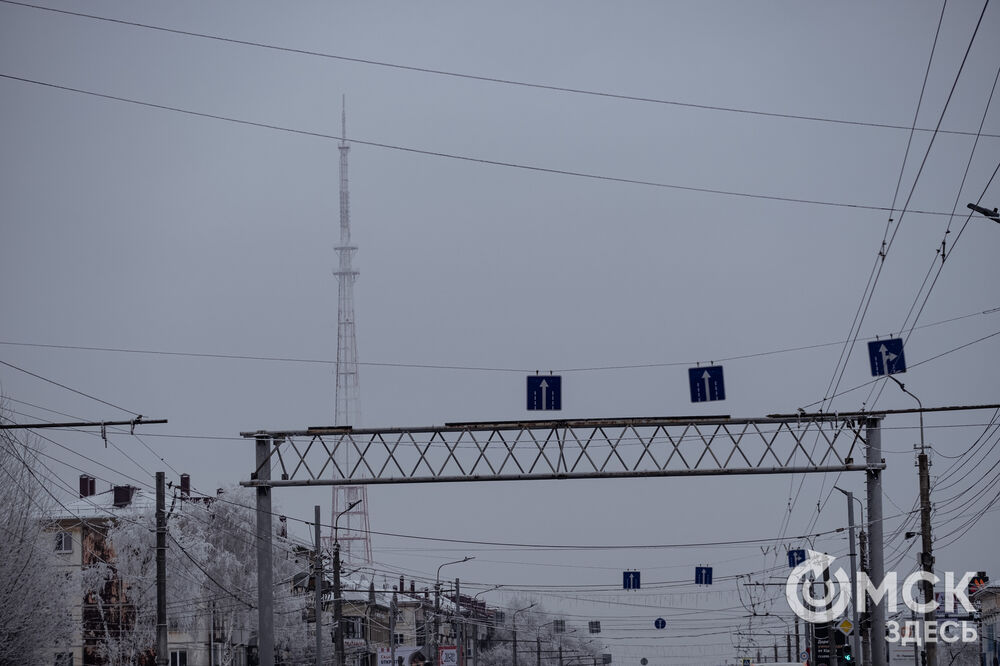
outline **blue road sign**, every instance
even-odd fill
[[[751,666],[751,659],[746,658],[742,658],[742,666]]]
[[[869,342],[868,347],[870,366],[872,376],[888,375],[906,372],[906,367],[902,339],[898,338],[879,340]]]
[[[561,410],[561,376],[543,375],[527,376],[527,410]]]
[[[623,589],[627,590],[634,589],[640,589],[640,571],[623,571]]]
[[[703,367],[689,368],[689,381],[691,398],[691,402],[699,402],[721,400],[725,400],[725,393],[722,366],[709,366]]]
[[[701,585],[712,585],[712,567],[696,567],[695,583]]]
[[[806,560],[806,551],[803,549],[794,549],[788,551],[788,559],[789,567],[793,568]]]
[[[666,625],[665,619],[661,618],[657,618],[654,622],[654,625],[656,629],[664,629]]]

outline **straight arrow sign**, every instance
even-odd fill
[[[725,399],[725,391],[722,366],[703,367],[689,368],[689,384],[692,402],[712,401]]]

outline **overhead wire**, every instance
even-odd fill
[[[532,172],[663,189],[759,200],[868,211],[889,212],[889,208],[882,206],[738,191],[637,179],[484,158],[386,143],[299,129],[204,112],[117,95],[108,94],[0,72],[0,78],[57,90],[192,116],[327,140],[350,143],[420,155]],[[939,211],[909,209],[912,215],[945,216],[949,214]]]
[[[904,125],[866,121],[859,121],[819,116],[765,111],[737,107],[694,103],[643,96],[630,95],[578,88],[451,71],[376,60],[279,45],[163,26],[91,14],[12,0],[0,0],[2,3],[66,15],[183,36],[287,53],[440,76],[586,96],[619,100],[756,116],[853,126],[886,129],[931,132],[931,128],[914,128]],[[969,136],[973,132],[957,130],[939,130],[943,133]],[[1000,135],[986,135],[999,138]]]

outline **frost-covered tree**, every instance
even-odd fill
[[[78,582],[55,555],[55,536],[45,517],[52,514],[54,501],[45,489],[37,442],[18,430],[0,430],[0,570],[0,664],[21,664],[50,662],[52,645],[67,645],[70,638],[70,610],[68,602],[78,594]],[[0,405],[0,420],[7,421]]]
[[[548,614],[539,603],[532,610],[519,613],[517,617],[517,646],[519,663],[532,664],[536,663],[536,650],[540,640],[541,663],[554,665],[559,663],[558,652],[561,644],[565,663],[591,663],[596,654],[592,646],[588,645],[588,641],[573,630],[569,633],[555,633],[553,620],[559,619],[558,615]],[[516,609],[528,607],[532,602],[516,598],[506,611],[504,624],[495,630],[492,646],[481,654],[479,662],[481,666],[508,666],[513,663],[513,614]]]
[[[219,662],[222,666],[239,662],[238,646],[245,644],[257,627],[256,523],[252,491],[237,486],[227,489],[216,497],[174,497],[168,519],[167,578],[168,619],[173,630],[192,632],[215,625],[215,639],[221,653]],[[149,662],[155,642],[156,600],[155,577],[155,511],[149,509],[122,512],[107,530],[106,537],[115,556],[107,562],[90,567],[84,575],[84,587],[96,604],[105,630],[100,653],[112,666]],[[288,545],[275,538],[274,550],[275,610],[275,642],[290,659],[299,660],[309,646],[303,615],[306,599],[291,594],[291,582],[297,567]]]

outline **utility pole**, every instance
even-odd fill
[[[932,540],[929,465],[929,461],[925,447],[922,403],[919,398],[905,388],[904,384],[891,375],[887,375],[899,386],[902,391],[916,400],[919,407],[920,442],[917,463],[919,478],[919,490],[922,548],[920,555],[920,567],[927,575],[922,582],[925,604],[931,604],[935,601],[934,592],[934,585],[931,579],[933,575],[934,563]],[[926,666],[937,666],[936,643],[925,640]],[[936,610],[928,610],[924,615],[925,624],[936,622]]]
[[[541,666],[541,655],[540,636],[536,636],[536,666]]]
[[[258,652],[259,666],[274,666],[273,567],[272,556],[272,517],[271,488],[268,484],[256,487],[256,545],[258,580]],[[251,477],[266,482],[271,481],[270,445],[272,440],[265,436],[257,436],[255,440],[256,471]]]
[[[395,637],[396,621],[396,617],[398,610],[398,600],[397,593],[394,591],[390,606],[390,616],[389,620],[390,624],[390,655],[392,666],[396,666],[396,642]],[[400,583],[400,588],[402,588],[402,577]]]
[[[315,604],[315,666],[321,666],[323,662],[322,655],[322,592],[324,576],[323,571],[321,549],[320,518],[320,505],[314,505],[314,521],[315,541],[314,562]]]
[[[871,579],[881,584],[885,577],[883,512],[881,470],[878,466],[883,464],[881,445],[880,418],[869,417],[865,421],[865,428],[868,440],[866,455],[866,484],[868,515],[868,531],[870,550],[869,566]],[[887,666],[886,633],[886,614],[884,605],[876,604],[871,608],[872,666]]]
[[[835,486],[833,487],[842,493],[847,497],[848,505],[849,538],[850,580],[852,595],[857,591],[857,553],[855,549],[856,542],[855,537],[854,497],[853,492],[847,491]],[[850,636],[850,640],[854,654],[859,654],[859,641],[860,629],[857,606],[855,603],[850,604],[854,628]]]
[[[342,612],[341,567],[339,542],[335,540],[334,547],[334,558],[333,562],[334,572],[334,609],[336,666],[344,666],[345,660],[345,655],[344,640],[342,628]]]
[[[862,666],[872,666],[872,654],[871,627],[869,611],[867,611],[860,616],[861,627],[860,627],[862,642]],[[858,534],[860,561],[861,569],[870,577],[870,570],[868,562],[867,533],[863,528]]]
[[[440,613],[440,595],[441,587],[440,582],[436,582],[435,589],[433,628],[433,654],[431,658],[431,663],[437,665],[438,661],[439,645]]]
[[[462,620],[460,601],[460,580],[456,576],[455,583],[455,596],[454,596],[456,620],[455,629],[456,627],[455,636],[458,649],[458,662],[459,666],[465,666],[464,649],[464,628]]]
[[[163,472],[156,472],[156,573],[157,621],[157,641],[156,662],[157,666],[165,666],[169,663],[167,619],[166,608],[166,521],[165,508],[165,476]]]

